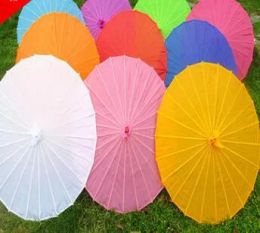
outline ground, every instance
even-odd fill
[[[245,206],[232,220],[228,220],[218,225],[201,225],[182,214],[174,204],[170,202],[170,199],[165,190],[156,198],[155,202],[147,207],[143,211],[122,215],[106,211],[101,207],[92,201],[88,194],[83,192],[77,200],[74,206],[67,210],[57,218],[39,223],[27,222],[22,220],[10,213],[0,203],[0,233],[7,233],[12,232],[17,233],[48,232],[52,233],[57,232],[63,233],[68,232],[72,233],[87,232],[178,232],[193,233],[197,232],[214,233],[253,233],[260,232],[260,175],[258,178],[254,190]],[[0,27],[0,79],[4,75],[6,71],[13,66],[17,48],[16,37],[16,28],[18,16],[16,15],[11,19]],[[259,117],[260,115],[260,46],[257,40],[254,60],[245,83],[255,103]],[[240,0],[245,9],[250,13],[254,22],[255,36],[259,41],[260,38],[260,0]],[[77,0],[77,2],[80,7],[85,0]],[[133,5],[136,1],[132,0]],[[193,3],[197,1],[192,0]]]

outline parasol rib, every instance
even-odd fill
[[[227,192],[226,194],[226,189],[223,179],[222,170],[220,165],[221,161],[220,163],[219,158],[220,157],[216,156],[216,166],[218,170],[219,171],[221,184],[225,198],[225,201],[228,212],[228,215],[230,218],[231,214],[230,207],[228,203]]]
[[[223,163],[223,158],[220,156],[219,158],[220,164],[224,169],[226,173],[227,174],[230,181],[232,185],[234,192],[235,190],[236,196],[237,196],[239,201],[242,206],[243,206],[243,201],[242,201],[238,191],[234,183],[232,178],[229,173],[227,168],[226,167],[224,161]]]
[[[18,166],[22,160],[25,156],[28,151],[29,151],[30,147],[30,146],[28,143],[25,147],[25,151],[22,153],[20,157],[17,161],[14,166],[7,175],[5,179],[0,186],[0,190],[2,190],[3,187],[9,179],[12,174]]]
[[[28,217],[29,205],[31,198],[31,194],[32,188],[33,184],[32,186],[34,176],[33,176],[35,169],[35,161],[37,156],[34,156],[33,159],[32,167],[31,171],[31,175],[29,187],[29,193],[27,201],[25,216],[26,219]],[[38,148],[35,148],[36,151]]]
[[[194,129],[193,129],[185,124],[179,121],[174,119],[174,118],[168,116],[161,112],[158,112],[158,115],[160,115],[165,118],[169,120],[171,120],[171,121],[176,123],[184,128],[188,129],[189,130],[202,137],[203,138],[205,138],[205,136],[198,131]]]
[[[26,167],[27,167],[30,160],[29,159],[32,152],[32,148],[30,151],[30,153],[28,153],[27,158],[25,162],[25,165],[24,165],[19,178],[18,181],[17,185],[16,186],[12,195],[10,205],[10,209],[14,208],[13,207],[14,198],[16,197],[17,193],[18,190],[20,185],[25,172]]]
[[[192,146],[186,147],[183,149],[169,153],[160,155],[161,156],[157,158],[157,161],[164,159],[165,159],[172,156],[177,154],[181,154],[181,153],[189,151],[202,146],[206,143],[203,142],[203,143],[195,145],[196,146]]]
[[[225,146],[223,149],[224,149],[235,155],[249,164],[257,169],[259,169],[258,163],[257,165],[253,163],[249,160],[245,158],[245,157],[229,148]]]
[[[114,190],[116,179],[118,174],[118,170],[120,162],[120,159],[118,159],[118,162],[116,168],[115,175],[113,179],[113,182],[111,187],[109,196],[107,204],[107,207],[109,207],[111,202],[111,198]],[[120,143],[120,148],[122,145],[122,141],[118,142]],[[102,159],[103,160],[105,157]],[[93,170],[94,172],[94,169]]]
[[[206,181],[204,185],[202,198],[201,203],[200,217],[199,218],[201,222],[203,214],[205,204],[206,200],[205,202],[206,190],[207,190],[206,188],[208,181],[209,167],[209,163],[211,159],[210,153],[211,153],[211,149],[209,153],[208,151],[207,156],[207,161],[206,165],[207,163],[206,170]],[[203,170],[205,168],[204,166]]]
[[[53,162],[53,160],[49,157],[48,153],[46,153],[46,157],[49,161],[52,166],[53,167],[57,177],[58,177],[58,179],[62,186],[68,199],[69,199],[70,203],[74,203],[72,201],[71,195],[70,197],[69,192],[62,179],[58,170]]]

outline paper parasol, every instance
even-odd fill
[[[82,79],[85,79],[87,75],[91,72],[95,65],[99,63],[99,55],[93,38],[88,30],[83,23],[82,23],[75,17],[65,13],[54,13],[43,16],[33,24],[29,31],[25,34],[17,52],[17,62],[24,58],[37,54],[44,55],[53,55],[67,62],[81,75]]]
[[[34,23],[44,15],[52,13],[67,13],[78,18],[81,22],[85,22],[84,21],[81,11],[73,0],[31,0],[22,10],[19,16],[18,24],[17,29],[17,40],[20,45],[22,39],[24,35],[29,29],[32,25]]]
[[[92,198],[107,209],[122,213],[138,210],[143,208],[154,200],[162,188],[155,159],[154,148],[154,135],[156,120],[156,112],[165,89],[164,85],[154,70],[139,59],[123,56],[108,59],[103,63],[97,66],[85,81],[88,88],[89,88],[96,114],[98,139],[94,165],[87,183],[86,187]]]
[[[156,22],[162,33],[164,37],[166,39],[173,29],[185,21],[186,18],[190,12],[190,7],[187,1],[185,0],[138,0],[137,5],[136,3],[135,9],[147,14]]]
[[[174,77],[183,70],[189,65],[195,64],[203,61],[206,62],[216,63],[220,64],[225,67],[237,74],[237,68],[233,54],[231,49],[227,41],[223,35],[215,27],[204,21],[197,20],[193,20],[184,23],[175,29],[173,31],[169,36],[166,41],[167,54],[168,58],[168,71],[165,82],[166,86],[169,86]]]
[[[235,0],[201,0],[192,10],[188,18],[189,20],[193,19],[197,19],[204,20],[208,22],[220,30],[226,38],[232,48],[238,69],[238,77],[243,80],[247,74],[253,59],[254,43],[254,36],[253,27],[249,16],[240,4]]]
[[[115,15],[123,11],[127,10],[131,10],[131,7],[128,0],[87,0],[83,6],[82,9],[82,13],[87,26],[95,39],[97,38],[100,32],[105,26],[108,21]]]
[[[83,189],[93,163],[97,137],[95,115],[89,93],[79,75],[66,63],[51,56],[33,56],[20,62],[6,74],[0,85],[0,104],[1,108],[0,115],[0,199],[10,211],[27,220],[44,220],[58,215],[74,203],[76,199]]]
[[[105,28],[101,32],[99,36],[97,41],[97,45],[100,55],[101,62],[110,57],[114,56],[118,56],[125,55],[137,58],[140,58],[149,65],[153,67],[160,76],[164,81],[167,69],[167,64],[166,50],[163,37],[160,32],[156,24],[146,15],[142,13],[135,11],[125,11],[115,16],[107,23]]]
[[[200,223],[218,223],[226,219],[231,218],[243,207],[253,189],[258,172],[260,159],[259,124],[254,104],[245,87],[231,72],[219,65],[206,63],[200,63],[187,68],[176,77],[166,92],[159,110],[156,132],[156,157],[162,180],[173,201],[184,213]]]

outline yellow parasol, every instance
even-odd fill
[[[158,115],[156,134],[156,156],[162,180],[173,201],[184,213],[200,223],[216,223],[232,217],[243,207],[253,188],[258,171],[260,159],[259,132],[258,118],[252,101],[243,84],[229,71],[219,65],[207,63],[201,63],[190,66],[176,77],[166,92],[159,110]]]

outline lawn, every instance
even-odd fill
[[[0,233],[7,233],[12,232],[17,233],[38,232],[51,232],[49,233],[59,232],[63,233],[67,232],[71,233],[86,232],[178,232],[194,233],[196,232],[237,233],[245,233],[243,232],[253,233],[260,232],[260,175],[258,177],[255,188],[245,206],[233,219],[224,222],[218,225],[201,225],[182,214],[174,204],[172,204],[168,195],[165,190],[156,198],[155,202],[144,209],[143,211],[122,215],[107,211],[92,201],[90,197],[86,192],[82,192],[76,203],[57,218],[42,222],[27,222],[20,219],[6,210],[4,206],[0,204]],[[16,28],[18,17],[17,14],[0,27],[0,79],[4,75],[6,71],[13,66],[15,58],[17,45],[16,40]],[[260,116],[260,48],[255,50],[254,60],[245,83],[256,105],[258,116]],[[251,15],[260,15],[260,0],[240,0],[244,7],[249,11]],[[260,40],[260,21],[254,24],[256,38]],[[77,0],[77,2],[80,7],[85,0]],[[133,4],[138,1],[132,0]]]

